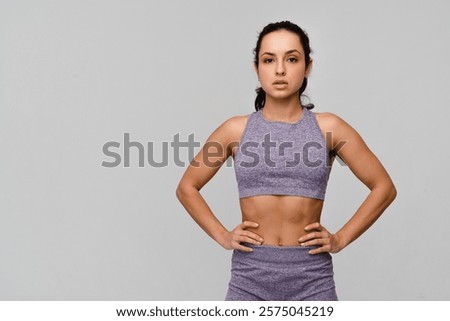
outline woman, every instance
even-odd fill
[[[176,195],[187,211],[205,232],[227,250],[233,249],[231,277],[225,300],[268,300],[272,301],[289,300],[337,300],[331,254],[342,250],[370,227],[396,197],[396,189],[384,167],[353,128],[337,115],[330,113],[312,113],[313,104],[303,106],[300,98],[307,85],[307,79],[312,67],[308,35],[299,27],[288,21],[268,24],[260,33],[254,53],[254,65],[261,87],[257,89],[256,111],[249,115],[232,117],[220,125],[208,138],[206,143],[188,167],[177,188]],[[349,167],[359,180],[371,190],[368,196],[347,223],[333,235],[320,222],[328,178],[335,156],[339,156]],[[199,191],[214,175],[229,156],[233,157],[239,192],[242,222],[229,232],[214,215]]]

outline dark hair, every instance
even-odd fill
[[[305,54],[305,68],[308,66],[311,60],[310,57],[311,49],[309,43],[309,39],[307,33],[297,25],[289,21],[280,21],[282,22],[271,23],[264,27],[262,31],[259,34],[256,46],[254,50],[254,63],[258,68],[259,62],[259,57],[258,57],[261,46],[262,40],[264,36],[272,32],[279,30],[285,30],[290,31],[298,35]],[[266,94],[261,86],[255,90],[257,94],[255,101],[255,107],[256,111],[263,108],[265,103],[265,98]],[[299,99],[301,99],[303,93],[307,86],[308,82],[306,76],[303,81],[302,85],[299,91]],[[309,109],[314,108],[314,104],[310,103],[303,106]]]

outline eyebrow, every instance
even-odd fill
[[[302,55],[302,53],[296,49],[292,49],[287,51],[286,50],[285,55],[295,52],[300,53],[298,54]],[[267,55],[275,56],[275,54],[270,52],[264,52],[261,56],[266,54]]]

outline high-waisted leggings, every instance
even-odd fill
[[[231,266],[231,278],[229,282],[225,301],[319,301],[338,300],[335,287],[332,259],[330,253],[311,254],[307,252],[315,247],[288,246],[256,245],[242,241],[242,245],[253,248],[253,252],[247,252],[235,249],[233,250]]]

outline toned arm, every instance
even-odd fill
[[[222,237],[227,230],[216,217],[200,193],[202,188],[216,173],[227,159],[232,153],[232,149],[236,144],[236,140],[239,134],[239,126],[242,121],[242,116],[237,116],[229,119],[223,123],[210,135],[202,148],[199,152],[193,159],[181,179],[176,190],[176,195],[186,210],[196,222],[209,236],[222,245]]]
[[[247,229],[251,227],[256,228],[258,223],[246,220],[240,223],[230,231],[225,228],[213,213],[200,192],[202,188],[215,174],[225,162],[229,156],[233,155],[233,149],[238,146],[238,142],[244,130],[248,116],[237,116],[229,119],[222,124],[211,134],[198,154],[194,157],[178,185],[176,192],[177,197],[190,215],[205,232],[225,249],[238,249],[244,251],[252,251],[252,249],[241,244],[241,242],[249,242],[255,244],[260,244],[264,241],[261,236]]]
[[[337,152],[340,158],[347,164],[349,168],[358,179],[370,189],[369,194],[351,218],[336,234],[341,249],[352,242],[368,229],[379,217],[395,198],[397,194],[396,188],[387,172],[379,160],[368,147],[356,130],[342,119],[331,113],[329,124],[333,133],[333,145],[337,146],[341,140],[346,142]]]
[[[338,116],[331,113],[323,113],[321,116],[321,123],[325,130],[332,133],[332,149],[348,166],[355,176],[371,190],[366,198],[354,214],[338,232],[332,235],[322,226],[318,222],[308,225],[305,229],[312,232],[298,240],[305,245],[323,245],[311,253],[315,254],[326,251],[333,253],[339,252],[362,234],[376,221],[395,198],[397,194],[396,188],[387,172],[379,160],[369,148],[355,129]]]

